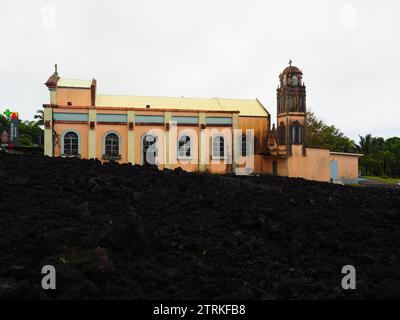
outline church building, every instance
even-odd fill
[[[80,80],[61,78],[56,68],[45,84],[50,91],[50,103],[44,105],[45,156],[76,157],[87,159],[98,159],[102,161],[116,161],[120,163],[144,164],[148,163],[156,165],[161,169],[172,169],[180,167],[187,171],[205,172],[219,174],[269,174],[321,181],[330,181],[348,184],[358,182],[358,162],[359,154],[339,153],[324,149],[307,147],[306,134],[306,91],[301,70],[290,64],[279,76],[279,85],[277,91],[277,113],[276,126],[271,124],[270,114],[258,99],[187,98],[179,97],[116,96],[98,94],[96,80]]]

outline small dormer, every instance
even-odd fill
[[[68,79],[59,76],[58,71],[57,65],[55,65],[55,71],[49,78],[45,85],[47,86],[50,91],[51,95],[51,104],[61,106],[95,106],[96,90],[96,79],[90,80]]]

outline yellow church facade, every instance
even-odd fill
[[[324,149],[307,148],[305,138],[305,121],[306,111],[305,88],[302,82],[302,73],[298,68],[291,66],[282,71],[277,97],[277,128],[271,126],[270,114],[258,99],[184,98],[128,96],[113,96],[97,94],[97,80],[82,80],[66,79],[59,76],[57,70],[50,77],[46,83],[50,93],[50,103],[44,105],[45,156],[75,157],[144,165],[148,163],[156,165],[161,169],[174,169],[180,167],[187,171],[206,172],[218,174],[260,174],[264,173],[322,181],[340,181],[344,183],[356,183],[358,175],[358,155],[337,153]]]

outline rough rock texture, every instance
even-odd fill
[[[293,299],[400,298],[400,191],[393,189],[369,189],[339,186],[302,180],[267,176],[239,177],[190,174],[180,170],[159,171],[155,168],[102,163],[94,161],[0,154],[0,299],[87,299],[91,298],[176,299],[208,298],[213,299],[233,298],[238,299]],[[41,289],[41,267],[47,264],[54,265],[57,271],[57,290],[45,291]],[[341,290],[342,270],[343,265],[355,265],[357,272],[357,289],[352,291]]]

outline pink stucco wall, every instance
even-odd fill
[[[96,129],[96,155],[98,159],[102,159],[103,153],[103,143],[105,135],[109,133],[113,132],[118,134],[120,138],[121,158],[118,162],[122,163],[127,162],[127,149],[128,151],[127,142],[127,125],[119,125],[97,124]]]
[[[200,131],[198,127],[190,126],[191,127],[185,126],[178,126],[177,129],[176,139],[172,139],[170,147],[170,155],[171,169],[174,169],[180,167],[185,170],[189,172],[194,172],[199,170],[199,150],[198,146],[199,134]],[[188,159],[183,159],[178,157],[178,140],[181,135],[187,135],[191,137],[192,143],[192,156]],[[193,129],[197,134],[191,134]]]
[[[70,103],[71,101],[72,105],[79,106],[90,106],[91,104],[91,92],[90,88],[86,89],[68,88],[58,88],[57,91],[57,104],[60,105],[67,105],[69,101]]]
[[[334,160],[338,161],[338,169],[339,179],[341,179],[345,181],[350,180],[354,180],[358,178],[358,173],[359,169],[358,164],[359,160],[359,156],[355,155],[347,154],[346,155],[340,154],[331,153],[330,156],[330,160]]]
[[[62,137],[66,132],[71,131],[71,129],[79,134],[80,140],[80,150],[81,158],[87,158],[88,156],[88,124],[72,124],[57,123],[53,126],[56,132],[59,137],[58,142],[55,146],[54,148],[54,152],[56,156],[60,156],[61,152],[61,149]]]
[[[302,155],[302,145],[292,145],[292,157],[288,157],[288,173],[289,177],[300,177],[311,180],[324,181],[329,181],[330,179],[329,163],[330,157],[329,149],[306,148],[306,156]]]
[[[200,129],[198,125],[179,125],[175,127],[174,132],[170,129],[169,133],[172,137],[169,148],[169,160],[171,169],[180,167],[187,171],[199,171],[199,146],[198,142]],[[113,132],[119,134],[120,140],[121,160],[117,161],[120,163],[128,162],[128,133],[129,131],[127,123],[108,123],[110,124],[96,122],[95,126],[96,140],[96,157],[101,160],[103,156],[104,138],[107,133]],[[158,149],[160,165],[160,169],[164,168],[163,159],[165,155],[164,148],[166,144],[164,140],[166,131],[164,123],[159,124],[136,124],[133,131],[134,135],[134,140],[133,144],[134,152],[134,163],[139,164],[143,164],[142,145],[142,140],[143,136],[149,133],[154,133],[160,137],[158,145]],[[209,163],[205,165],[205,170],[211,173],[230,173],[232,169],[231,164],[213,159],[211,151],[212,146],[211,139],[212,135],[223,133],[226,138],[227,149],[226,153],[229,159],[232,155],[231,141],[233,132],[231,127],[221,126],[209,126],[206,137],[207,157]],[[88,158],[89,128],[89,124],[82,121],[54,121],[54,129],[60,138],[58,144],[56,145],[54,155],[59,157],[61,153],[62,134],[71,130],[77,132],[80,138],[80,150],[81,158]],[[177,140],[181,134],[187,134],[191,136],[192,142],[192,157],[189,159],[180,159],[177,155]],[[53,112],[68,113],[89,113],[89,107],[81,107],[59,108],[53,108]],[[96,112],[106,114],[126,114],[126,111],[118,109],[101,109]],[[148,110],[137,112],[136,115],[157,115],[164,116],[164,112]],[[231,117],[232,113],[207,113],[207,116]],[[198,116],[199,113],[192,112],[180,112],[172,115],[183,116]]]
[[[311,180],[330,181],[330,161],[337,161],[339,179],[351,181],[358,178],[358,156],[349,154],[345,155],[333,153],[326,149],[308,148],[303,155],[303,146],[297,145],[292,145],[292,155],[288,157],[276,157],[279,153],[275,152],[275,156],[264,156],[267,150],[267,139],[270,128],[270,119],[266,117],[243,117],[239,116],[238,126],[244,133],[246,129],[253,129],[257,143],[255,150],[253,169],[253,174],[273,173],[273,162],[276,161],[277,167],[277,174],[281,176],[300,177]],[[169,147],[169,160],[171,169],[181,167],[187,171],[199,171],[199,156],[198,135],[200,131],[198,124],[191,126],[177,126],[177,137],[171,140]],[[58,87],[54,102],[52,97],[53,112],[70,113],[88,113],[94,103],[95,92],[88,88],[84,89],[74,88],[62,88]],[[66,131],[72,130],[78,133],[80,138],[80,150],[81,158],[87,158],[89,146],[89,123],[81,121],[55,121],[54,129],[59,137],[58,143],[54,146],[54,155],[58,157],[61,153],[62,136]],[[121,163],[127,162],[129,158],[128,151],[128,124],[115,123],[111,124],[96,123],[96,157],[102,160],[103,152],[103,142],[106,132],[115,132],[120,136],[121,152]],[[165,124],[157,124],[147,125],[139,124],[134,126],[134,139],[133,143],[134,157],[134,163],[142,164],[142,137],[150,131],[156,129],[163,138],[159,143],[158,148],[159,156],[164,155]],[[177,140],[180,134],[189,129],[197,133],[193,136],[192,153],[191,159],[177,159]],[[209,134],[206,138],[208,164],[205,165],[205,171],[212,173],[232,173],[232,165],[212,159],[211,151],[212,147],[211,137]],[[173,109],[156,109],[150,110],[134,108],[130,108],[137,115],[165,115],[167,111],[170,116],[199,116],[202,111],[198,110],[189,110],[185,111]],[[129,108],[99,107],[96,113],[109,114],[127,114]],[[209,117],[232,117],[235,112],[218,112],[209,110],[205,113]],[[223,132],[232,139],[232,127],[212,126],[214,132]],[[291,115],[291,119],[304,123],[304,117]],[[286,146],[277,146],[277,150],[281,151],[280,155],[285,154]],[[233,150],[228,147],[227,154],[228,158],[232,158]],[[71,107],[65,107],[69,102],[73,103]],[[161,163],[160,170],[164,167]],[[231,140],[227,144],[232,145]]]

